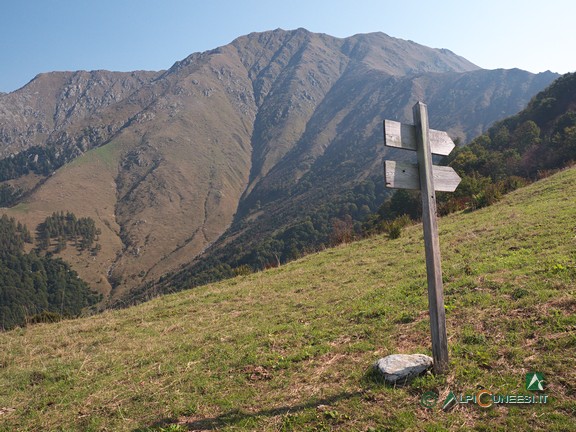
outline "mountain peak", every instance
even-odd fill
[[[33,228],[47,212],[66,210],[94,219],[102,233],[102,250],[98,259],[70,257],[82,277],[115,301],[137,287],[149,287],[167,273],[183,269],[202,254],[216,258],[231,245],[240,250],[259,247],[270,241],[290,247],[280,235],[287,227],[281,223],[298,224],[303,217],[324,206],[329,217],[340,215],[339,201],[363,181],[381,182],[382,118],[406,121],[416,99],[427,100],[431,126],[465,139],[484,130],[494,121],[519,111],[533,94],[545,87],[554,76],[538,78],[528,72],[504,74],[483,70],[448,50],[430,48],[381,33],[358,34],[343,39],[302,29],[250,33],[214,50],[192,54],[164,72],[64,72],[41,74],[24,88],[0,97],[0,154],[5,156],[2,182],[26,192],[26,212],[13,214]],[[238,255],[234,265],[249,259]],[[15,167],[10,155],[23,164]],[[363,206],[374,206],[374,197]]]
[[[303,28],[292,30],[279,29],[253,33],[236,39],[230,44],[242,50],[271,51],[268,56],[278,53],[280,48],[288,44],[299,49],[313,45],[333,56],[344,55],[349,57],[353,61],[365,64],[370,68],[392,75],[401,75],[426,72],[465,72],[481,69],[476,65],[446,49],[436,49],[427,47],[414,42],[392,37],[382,32],[362,33],[344,38],[339,38],[324,34],[311,32]]]

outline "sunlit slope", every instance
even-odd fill
[[[62,168],[46,179],[41,186],[33,192],[30,198],[12,208],[3,208],[0,212],[16,219],[29,227],[34,235],[37,227],[54,212],[72,212],[79,217],[91,217],[101,233],[98,237],[98,242],[101,246],[101,250],[97,257],[92,256],[87,250],[80,254],[75,247],[69,246],[58,255],[72,265],[82,279],[88,282],[92,288],[107,297],[111,295],[112,288],[109,283],[108,277],[117,255],[121,253],[123,246],[120,236],[121,229],[116,220],[115,211],[117,193],[115,179],[117,175],[117,167],[123,147],[122,142],[113,142],[88,152]]]
[[[388,388],[375,381],[368,372],[374,360],[391,353],[430,353],[423,243],[420,225],[408,228],[399,239],[372,238],[315,254],[282,267],[161,298],[136,307],[87,318],[11,331],[0,336],[0,430],[156,430],[180,423],[182,430],[573,430],[576,334],[576,203],[574,197],[576,169],[570,169],[506,196],[500,203],[476,212],[452,215],[440,221],[451,371],[444,377],[425,376],[402,388]],[[493,407],[459,406],[447,413],[419,405],[423,392],[434,391],[444,398],[450,390],[460,394],[476,392],[479,385],[496,393],[525,394],[525,373],[538,371],[545,375],[549,404]]]

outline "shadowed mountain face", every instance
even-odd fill
[[[33,160],[35,148],[51,148],[68,162],[51,173],[5,174],[2,181],[28,192],[21,203],[4,211],[33,227],[54,211],[65,210],[94,218],[101,230],[101,251],[96,258],[77,256],[71,251],[62,253],[85,279],[115,302],[123,299],[133,288],[148,286],[192,268],[188,266],[197,256],[221,256],[230,245],[245,245],[245,249],[305,216],[311,209],[350,190],[363,181],[380,177],[383,152],[381,122],[385,118],[411,122],[411,107],[418,99],[428,103],[431,126],[465,142],[486,129],[490,124],[523,108],[530,98],[558,76],[549,72],[536,75],[520,70],[483,70],[449,51],[433,49],[378,33],[340,39],[299,29],[294,31],[278,30],[247,35],[213,51],[192,54],[166,71],[121,73],[103,71],[42,74],[16,92],[0,95],[0,157],[7,158],[27,150]]]

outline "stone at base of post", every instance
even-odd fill
[[[383,376],[386,383],[394,385],[402,385],[406,384],[414,378],[422,374],[433,366],[433,359],[427,355],[421,354],[393,354],[380,359],[374,366],[379,373]]]

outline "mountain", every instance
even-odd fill
[[[88,283],[118,305],[136,289],[140,299],[152,292],[190,284],[195,274],[211,269],[203,279],[228,275],[237,266],[262,267],[297,256],[306,247],[325,242],[333,218],[359,217],[375,209],[384,196],[381,167],[383,153],[381,121],[385,118],[411,122],[411,106],[420,99],[429,105],[430,125],[466,142],[495,122],[522,109],[531,98],[558,76],[549,72],[535,75],[521,70],[483,70],[446,49],[434,49],[378,33],[359,35],[341,39],[300,29],[291,31],[278,30],[244,36],[221,48],[191,55],[165,71],[121,73],[98,71],[41,74],[18,91],[0,96],[0,179],[14,194],[6,213],[33,228],[54,212],[65,211],[94,219],[100,231],[101,252],[95,257],[64,250],[61,254]]]
[[[369,373],[376,360],[390,354],[431,353],[424,247],[421,225],[408,226],[397,240],[377,236],[307,256],[284,266],[161,297],[137,306],[83,318],[0,333],[0,414],[2,431],[175,431],[423,431],[499,430],[572,431],[574,422],[574,350],[576,317],[574,236],[576,168],[569,169],[505,196],[500,203],[474,212],[463,212],[439,219],[450,368],[444,376],[427,374],[404,386],[385,386]],[[441,406],[451,391],[464,400],[478,393],[481,385],[501,400],[511,394],[520,403],[527,394],[544,403],[499,404],[485,410],[470,401],[444,413]],[[526,373],[535,372],[545,375],[544,391],[531,392],[526,389]],[[424,408],[420,402],[429,391],[438,396],[436,407]]]

